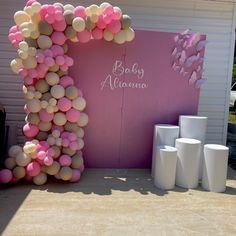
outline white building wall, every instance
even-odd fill
[[[227,130],[229,92],[230,90],[234,39],[235,19],[234,3],[230,2],[195,0],[125,0],[110,1],[110,2],[121,7],[123,11],[128,13],[133,18],[133,27],[136,29],[142,29],[158,31],[179,32],[190,27],[194,31],[198,31],[206,35],[209,42],[206,51],[205,70],[204,75],[208,80],[202,88],[200,97],[199,108],[199,115],[209,116],[207,136],[207,143],[225,143]],[[7,36],[9,27],[13,25],[13,18],[14,12],[23,8],[25,1],[19,0],[0,0],[0,101],[5,105],[7,112],[7,124],[17,124],[19,127],[19,135],[24,122],[25,115],[23,111],[24,100],[21,91],[22,83],[22,79],[11,72],[9,65],[10,61],[15,57],[16,53],[8,41]],[[101,1],[84,1],[79,1],[80,4],[89,5],[93,3],[101,3]],[[63,2],[78,5],[78,1],[74,0],[62,1]],[[42,0],[41,3],[49,3],[54,2]],[[23,138],[19,136],[19,142]]]

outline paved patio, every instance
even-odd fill
[[[79,183],[73,184],[65,184],[58,182],[53,182],[41,187],[37,187],[24,184],[1,188],[0,191],[0,234],[5,236],[10,235],[14,236],[53,235],[62,236],[69,235],[118,235],[122,236],[127,235],[169,235],[173,236],[180,235],[223,235],[236,235],[236,171],[229,169],[226,193],[214,193],[206,192],[200,188],[196,190],[187,190],[180,188],[176,188],[172,191],[161,191],[155,188],[153,184],[148,170],[125,170],[103,169],[88,169]]]

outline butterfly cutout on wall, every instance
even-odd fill
[[[187,56],[186,55],[186,51],[182,51],[181,54],[179,61],[179,62],[181,65],[185,63],[184,62],[186,61]]]
[[[191,85],[195,83],[197,80],[197,75],[196,71],[194,71],[191,76],[189,80],[189,84]]]
[[[199,52],[204,49],[206,45],[208,42],[207,40],[202,40],[199,42],[198,43],[196,47],[196,50]]]
[[[178,51],[177,48],[174,48],[173,53],[172,51],[172,56],[175,56]]]
[[[185,71],[186,70],[182,67],[180,71],[180,75],[186,76],[188,73],[189,72]]]
[[[195,33],[197,34],[192,35],[189,41],[188,48],[189,48],[196,45],[199,41],[200,41],[201,37],[200,33]]]
[[[195,88],[199,89],[207,80],[206,78],[200,78],[202,79],[198,79],[195,84]]]
[[[172,65],[172,69],[175,71],[176,71],[180,69],[180,66],[175,63]]]

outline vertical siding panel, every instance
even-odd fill
[[[207,137],[207,142],[225,143],[227,124],[229,93],[231,78],[232,58],[234,39],[234,2],[194,0],[179,0],[177,5],[175,0],[111,0],[111,4],[118,5],[133,18],[134,29],[147,29],[157,31],[178,32],[187,28],[207,34],[207,37],[210,42],[206,50],[206,56],[205,70],[204,74],[208,79],[207,83],[202,87],[199,105],[199,114],[209,116],[209,121]],[[22,81],[20,77],[13,74],[9,67],[9,61],[16,56],[15,50],[11,48],[7,38],[8,29],[13,23],[13,18],[14,12],[23,8],[25,1],[20,0],[0,0],[0,100],[6,106],[7,114],[7,124],[18,124],[19,128],[19,135],[21,127],[24,123],[24,115],[23,110],[24,100],[21,93]],[[81,0],[79,4],[89,5],[93,3],[100,3],[103,1],[89,0]],[[78,4],[78,0],[68,0],[60,2],[76,4]],[[49,0],[42,0],[41,3],[52,3],[55,1]],[[23,139],[20,135],[19,141]]]

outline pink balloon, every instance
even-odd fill
[[[10,182],[11,183],[16,183],[20,180],[18,179],[17,178],[13,176]]]
[[[30,182],[28,181],[32,181],[33,177],[29,175],[26,173],[26,176],[25,174],[24,180]]]
[[[109,24],[112,20],[111,16],[106,14],[104,15],[103,16],[103,20],[105,24]]]
[[[15,35],[14,33],[10,33],[8,36],[9,41],[12,42],[14,40],[16,40]]]
[[[27,114],[31,112],[29,111],[26,103],[24,106],[24,112]]]
[[[19,49],[19,41],[18,43],[15,39],[12,43],[13,48],[18,49]]]
[[[44,160],[44,159],[46,156],[46,152],[44,151],[39,151],[37,154],[37,158],[40,160]]]
[[[55,21],[52,26],[53,26],[54,30],[57,31],[61,32],[65,30],[67,25],[65,19],[63,19],[59,21]]]
[[[66,64],[64,64],[60,66],[60,69],[65,72],[68,71],[69,68],[68,67]]]
[[[112,5],[108,5],[104,10],[104,14],[111,15],[113,14],[113,9]]]
[[[47,151],[48,150],[50,146],[49,145],[46,141],[40,141],[36,146],[36,150],[39,151]]]
[[[79,180],[81,176],[81,175],[80,171],[76,169],[72,169],[72,176],[70,180],[70,182],[75,182],[79,181]]]
[[[45,77],[45,73],[39,66],[36,68],[37,72],[39,78],[44,78]]]
[[[71,150],[75,151],[79,150],[78,142],[74,141],[72,142],[70,142],[69,146]]]
[[[27,0],[26,6],[31,6],[34,2],[38,2],[35,0],[29,0],[28,2]]]
[[[25,69],[21,69],[20,68],[19,73],[22,77],[26,77],[28,75],[28,71]]]
[[[39,163],[35,161],[34,161],[30,163],[29,163],[26,168],[27,173],[28,175],[33,177],[38,175],[40,172],[41,168]]]
[[[5,184],[10,182],[13,177],[12,173],[11,171],[7,169],[4,169],[0,171],[0,183],[4,183]]]
[[[77,6],[74,10],[74,15],[77,17],[86,18],[85,9],[83,6]]]
[[[46,73],[48,70],[48,66],[45,64],[41,64],[37,66],[39,67],[38,68],[42,71]],[[50,60],[52,59],[48,59],[46,60]],[[53,61],[54,63],[54,60]]]
[[[53,57],[53,53],[51,49],[45,49],[43,53],[45,57]]]
[[[53,157],[55,154],[55,152],[53,148],[49,148],[47,152],[47,156]]]
[[[66,40],[66,36],[61,32],[53,32],[51,36],[51,38],[54,44],[61,45],[63,45],[64,44]]]
[[[75,133],[71,132],[68,137],[71,142],[74,141],[78,140],[77,139],[77,135]]]
[[[65,60],[65,64],[69,67],[73,65],[74,63],[74,62],[73,58],[70,57],[66,55],[64,56]]]
[[[61,134],[61,138],[68,138],[68,137],[70,133],[68,132],[64,132]]]
[[[84,164],[82,164],[79,168],[80,172],[82,173],[83,172],[85,168]]]
[[[57,56],[56,59],[56,64],[60,66],[62,66],[65,62],[65,60],[63,56]]]
[[[48,5],[43,5],[40,10],[40,15],[42,19],[45,19],[45,17],[47,14],[47,9]]]
[[[51,129],[52,131],[57,130],[61,131],[60,132],[61,134],[64,130],[64,127],[63,126],[59,126],[54,124]]]
[[[115,9],[114,10],[114,11],[112,15],[112,19],[116,20],[120,20],[121,16],[122,16],[121,12]]]
[[[43,109],[42,108],[39,112],[39,116],[40,120],[44,122],[48,122],[52,121],[54,117],[54,113],[48,113],[47,110]]]
[[[13,26],[9,29],[9,33],[16,33],[18,31],[18,27],[19,26],[15,25]]]
[[[53,57],[55,57],[64,55],[64,51],[62,47],[58,45],[53,45],[51,48],[52,54],[53,52]]]
[[[18,41],[22,41],[24,38],[21,32],[16,32],[15,35],[15,39]]]
[[[66,112],[66,117],[68,121],[73,122],[77,122],[79,120],[80,116],[80,112],[77,110],[73,108],[69,110]]]
[[[54,5],[48,5],[47,8],[47,13],[51,15],[54,15],[55,11],[56,10]]]
[[[121,22],[118,20],[112,20],[110,24],[107,26],[108,30],[114,34],[118,33],[121,29]]]
[[[55,17],[54,16],[47,13],[45,16],[45,21],[50,24],[53,24],[55,21]]]
[[[37,53],[36,58],[38,63],[43,63],[45,58],[44,54],[42,53]]]
[[[106,24],[103,19],[103,15],[101,15],[96,23],[97,27],[101,29],[105,29],[106,28]]]
[[[72,105],[71,100],[67,99],[69,98],[64,97],[62,99],[61,97],[58,101],[57,105],[59,109],[60,110],[64,112],[65,112],[71,109]]]
[[[84,43],[88,42],[91,38],[91,32],[88,30],[84,30],[84,31],[77,33],[77,34],[79,41],[79,42]]]
[[[70,141],[66,138],[62,138],[62,146],[64,147],[68,147],[70,143]]]
[[[51,166],[53,163],[53,158],[50,156],[46,156],[44,160],[45,161],[43,161],[46,166]]]
[[[53,58],[51,57],[46,57],[44,61],[45,65],[49,66],[47,67],[51,67],[56,64],[55,63],[55,62]]]
[[[64,17],[62,11],[57,9],[55,12],[54,16],[56,21],[60,21],[64,19]],[[56,5],[56,7],[57,7],[57,6]]]
[[[95,40],[99,40],[103,38],[103,30],[98,28],[96,28],[92,31],[92,35]]]
[[[71,157],[67,155],[62,155],[59,159],[59,164],[60,162],[61,166],[70,166],[72,162]]]
[[[29,123],[28,123],[24,125],[23,130],[24,135],[29,138],[33,138],[34,137],[38,134],[39,130],[37,126]]]
[[[28,71],[28,75],[30,78],[34,78],[38,77],[38,75],[37,70],[33,69],[29,69]]]
[[[60,78],[60,82],[59,82],[61,86],[64,86],[62,87],[67,88],[69,86],[74,85],[74,80],[70,77],[68,76],[64,76]]]

